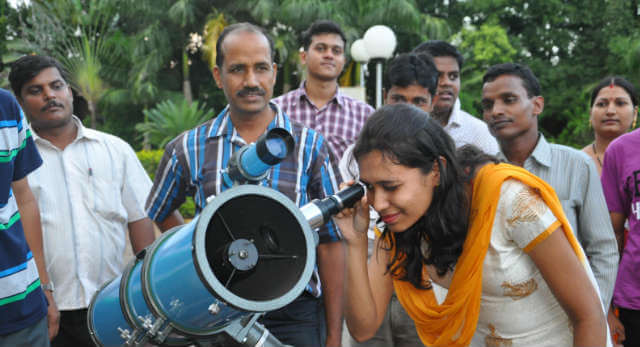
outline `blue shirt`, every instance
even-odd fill
[[[11,183],[23,178],[41,165],[42,161],[34,145],[30,130],[23,113],[15,99],[9,92],[0,88],[0,251],[0,336],[23,329],[34,324],[45,316],[47,311],[47,302],[41,289],[36,265],[31,252],[26,241],[16,201],[11,188]]]
[[[227,168],[231,155],[247,143],[240,137],[232,123],[227,107],[215,118],[197,127],[182,134],[168,144],[157,171],[154,183],[146,205],[149,218],[158,221],[162,221],[185,201],[186,196],[193,196],[196,206],[196,214],[205,206],[207,197],[216,196],[228,188],[222,177],[222,170]],[[297,206],[302,206],[314,199],[321,199],[335,193],[341,178],[330,162],[327,146],[323,136],[313,130],[291,121],[276,104],[270,103],[271,107],[276,111],[276,115],[265,131],[277,127],[284,128],[292,134],[295,140],[295,145],[292,154],[270,169],[267,178],[260,184],[279,191],[295,202]],[[318,230],[321,243],[340,241],[341,235],[332,221]],[[321,296],[320,282],[316,269],[307,290],[315,296]]]

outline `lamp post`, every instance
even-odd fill
[[[376,62],[376,108],[379,108],[382,104],[382,62],[391,57],[395,49],[397,43],[395,35],[389,27],[382,25],[376,25],[369,28],[365,33],[363,39],[366,50],[370,58]]]
[[[367,69],[367,64],[369,60],[369,56],[366,49],[363,39],[358,39],[352,43],[350,50],[351,55],[353,59],[361,65],[360,70],[359,78],[360,82],[360,86],[364,88],[365,84],[364,78],[366,69]]]

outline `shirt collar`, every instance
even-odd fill
[[[459,98],[459,96],[456,100],[447,124],[446,127],[451,126],[453,126],[458,127],[462,125],[461,112],[461,106]]]
[[[311,100],[306,92],[306,80],[303,80],[300,85],[298,89],[296,90],[296,94],[294,99],[296,102],[304,97],[309,103],[313,104]],[[344,107],[345,102],[344,97],[340,90],[339,85],[336,85],[336,92],[327,105],[332,102],[335,101],[340,107]]]
[[[231,120],[229,112],[229,105],[227,105],[216,118],[212,124],[208,132],[208,137],[211,138],[224,136],[234,138],[238,136],[235,128]],[[274,119],[269,124],[265,132],[273,128],[277,127],[286,129],[290,134],[292,131],[291,122],[288,117],[277,104],[271,101],[270,100],[269,105],[276,113]]]
[[[77,131],[76,138],[72,142],[78,141],[79,140],[85,138],[89,140],[98,140],[98,136],[94,133],[90,131],[87,131],[82,122],[77,116],[73,115],[71,120],[77,127]],[[39,136],[36,131],[32,131],[32,134],[34,141],[44,141],[49,142],[49,141]]]
[[[540,164],[546,167],[550,167],[552,158],[551,147],[542,133],[539,133],[538,140],[536,146],[531,154],[527,160],[530,158]],[[509,161],[501,150],[496,157],[506,162],[510,162]]]
[[[551,167],[551,161],[552,157],[551,152],[551,146],[546,140],[542,133],[540,133],[536,146],[530,156],[540,164],[547,167]]]

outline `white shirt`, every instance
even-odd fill
[[[461,111],[460,100],[457,99],[449,119],[448,123],[444,126],[444,130],[453,138],[456,148],[469,144],[475,145],[488,154],[495,155],[501,150],[494,136],[490,132],[485,122],[477,118],[462,110]]]
[[[123,269],[123,253],[128,224],[146,217],[144,204],[152,183],[131,147],[118,137],[83,127],[79,119],[74,116],[73,120],[78,126],[77,138],[62,151],[47,140],[40,137],[34,132],[33,137],[44,162],[42,166],[28,177],[29,184],[38,202],[42,222],[45,262],[49,276],[56,289],[53,295],[59,310],[70,310],[87,308],[93,295],[104,282],[120,274]]]

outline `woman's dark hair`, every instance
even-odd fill
[[[601,89],[607,86],[617,86],[623,88],[628,94],[634,107],[638,105],[638,95],[636,90],[632,83],[623,77],[619,76],[608,76],[601,80],[595,88],[591,92],[590,107],[593,107],[595,101]]]
[[[396,251],[387,268],[394,275],[413,284],[416,288],[430,288],[422,280],[422,264],[433,265],[441,275],[452,269],[460,256],[467,232],[469,209],[469,198],[466,193],[467,179],[457,157],[454,142],[438,123],[425,112],[412,105],[402,104],[394,104],[381,107],[366,122],[356,143],[353,154],[356,160],[373,151],[380,151],[386,158],[394,163],[412,168],[419,168],[425,174],[432,171],[436,163],[439,167],[440,175],[439,185],[435,188],[432,202],[424,216],[406,231],[394,234]],[[390,247],[395,246],[386,227],[381,238]],[[427,249],[421,252],[421,244],[427,244]]]

